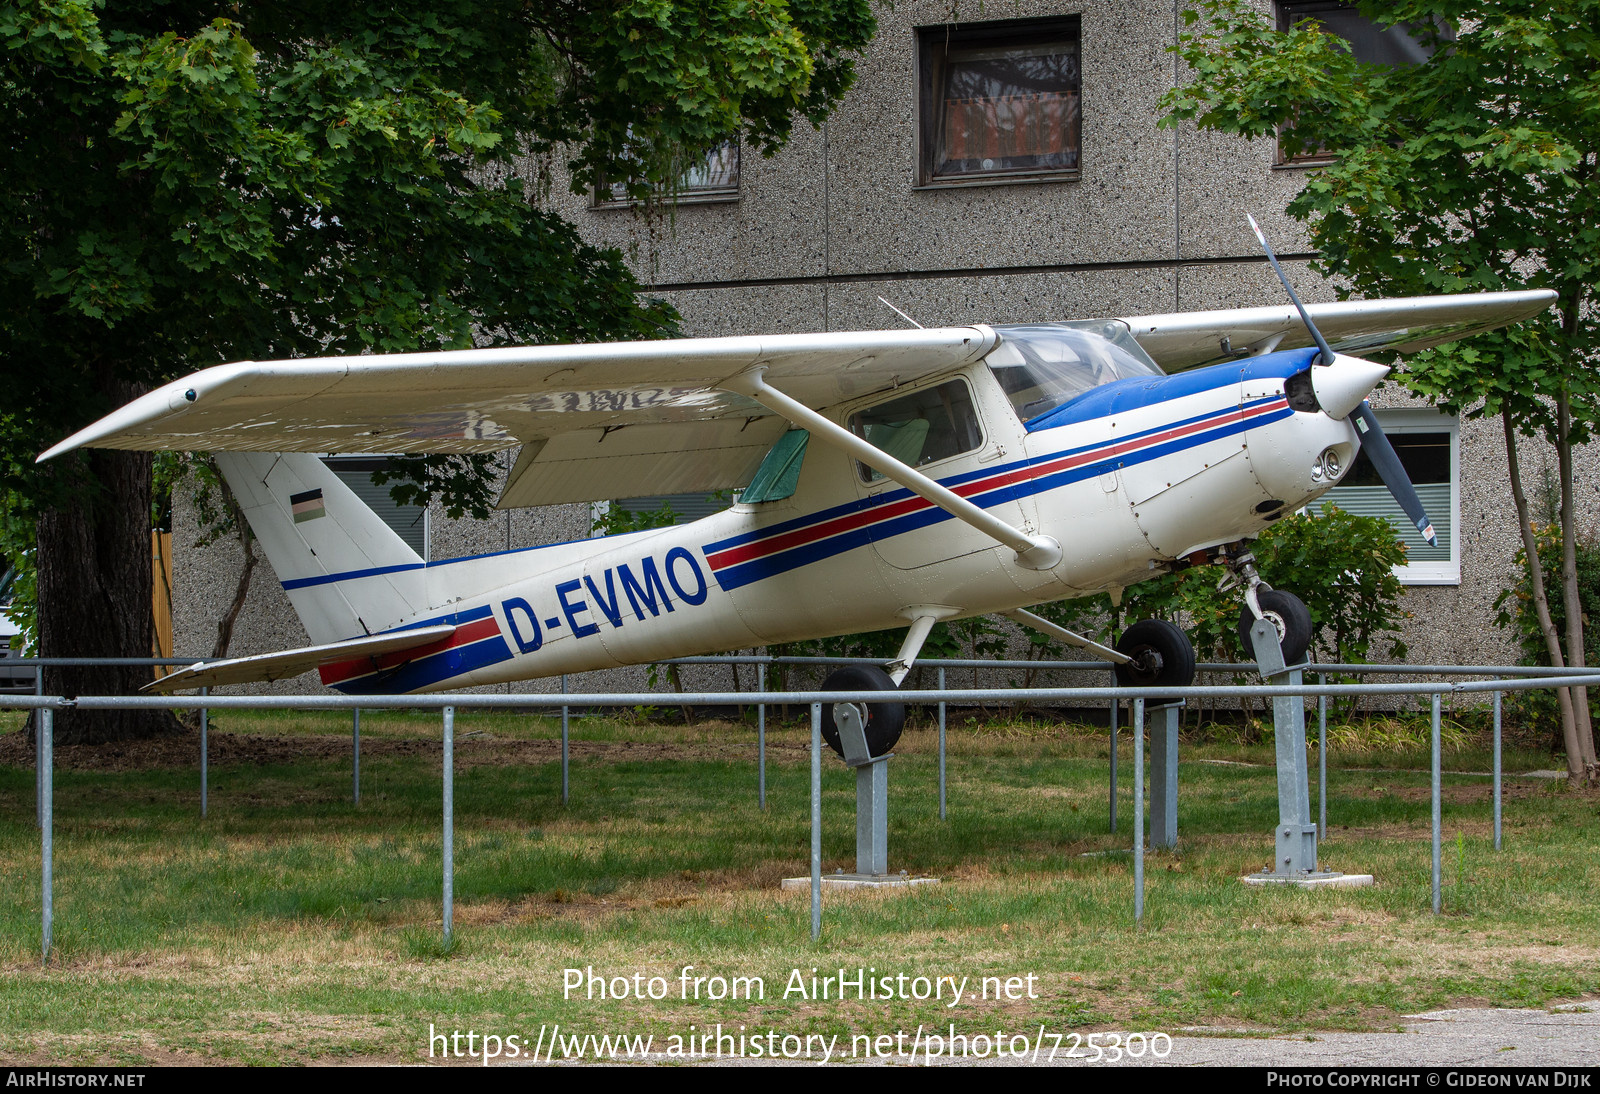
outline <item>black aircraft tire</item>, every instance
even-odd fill
[[[1303,602],[1294,594],[1278,589],[1262,589],[1257,596],[1265,618],[1272,623],[1278,631],[1286,666],[1293,666],[1305,662],[1312,636],[1312,625],[1309,611]],[[1238,631],[1244,656],[1254,658],[1254,650],[1250,635],[1255,619],[1247,604],[1242,610],[1238,626]]]
[[[905,723],[905,704],[898,702],[876,702],[863,704],[867,712],[865,734],[870,754],[875,758],[887,754],[899,740]],[[887,672],[877,666],[851,665],[838,669],[827,677],[822,686],[822,691],[898,691],[897,686]],[[824,704],[821,731],[826,744],[838,755],[844,756],[839,732],[834,720],[832,704]]]
[[[1134,659],[1134,663],[1120,664],[1114,668],[1118,685],[1126,687],[1188,687],[1194,680],[1196,661],[1192,644],[1182,630],[1174,624],[1163,620],[1147,619],[1135,623],[1126,630],[1116,645],[1116,649]]]

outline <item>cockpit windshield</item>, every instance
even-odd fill
[[[1065,323],[1001,326],[996,328],[1003,341],[985,358],[1024,424],[1086,392],[1111,381],[1141,377],[1159,377],[1165,375],[1133,338],[1126,325],[1116,321],[1094,320]]]

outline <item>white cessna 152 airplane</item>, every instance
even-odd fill
[[[48,450],[41,461],[82,446],[213,452],[313,644],[302,649],[193,665],[150,685],[157,690],[281,678],[319,667],[324,684],[353,694],[433,691],[640,663],[678,656],[900,626],[909,628],[898,657],[883,669],[840,669],[827,690],[892,690],[905,676],[936,621],[996,612],[1116,663],[1124,684],[1183,687],[1194,677],[1194,651],[1178,627],[1149,619],[1127,629],[1115,650],[1027,613],[1027,606],[1125,587],[1180,565],[1221,563],[1244,585],[1243,630],[1262,617],[1277,626],[1290,664],[1303,656],[1311,626],[1299,599],[1264,586],[1250,562],[1249,539],[1335,485],[1362,447],[1426,538],[1432,526],[1364,398],[1389,369],[1348,353],[1416,350],[1536,315],[1556,294],[1542,291],[1302,305],[1294,306],[1041,324],[547,346],[238,363],[209,368],[149,393]],[[455,559],[423,561],[321,463],[315,453],[475,453],[521,447],[498,505],[520,507],[742,487],[729,510],[677,527]],[[898,738],[903,707],[871,704],[866,735],[875,756]]]

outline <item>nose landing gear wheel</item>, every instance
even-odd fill
[[[1114,667],[1118,685],[1128,687],[1187,687],[1194,681],[1196,661],[1192,644],[1180,628],[1165,620],[1145,619],[1126,629],[1115,648],[1134,660]]]
[[[875,702],[861,704],[865,711],[865,735],[870,755],[877,758],[888,753],[899,739],[905,723],[905,705],[898,702]],[[851,665],[838,669],[826,678],[822,686],[822,691],[896,691],[897,687],[890,676],[879,667],[867,665]],[[838,755],[843,756],[840,734],[834,719],[832,704],[826,704],[823,711],[821,730],[824,741]]]
[[[1293,594],[1282,590],[1262,588],[1258,592],[1258,600],[1265,619],[1273,625],[1278,634],[1285,665],[1294,666],[1305,662],[1312,636],[1312,624],[1309,611],[1303,602]],[[1238,632],[1245,657],[1254,657],[1254,650],[1250,635],[1255,618],[1247,604],[1242,611],[1238,626]]]

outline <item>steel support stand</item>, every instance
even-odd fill
[[[939,790],[939,819],[947,820],[947,754],[946,750],[947,732],[947,704],[942,699],[938,704],[938,768]],[[941,666],[937,671],[938,687],[942,693],[945,689],[945,669]]]
[[[208,709],[203,706],[200,710],[200,810],[202,818],[207,817],[208,810]],[[206,696],[209,692],[208,687],[201,687],[201,695]]]
[[[1180,714],[1185,702],[1181,701],[1151,706],[1148,711],[1153,715],[1150,725],[1150,846],[1170,849],[1176,847],[1178,836],[1177,811],[1178,789],[1178,763]]]
[[[454,707],[444,707],[442,711],[443,721],[443,750],[442,771],[443,793],[442,883],[442,902],[443,946],[448,949],[451,943],[453,920],[453,850],[454,836],[453,813],[453,775]]]
[[[53,923],[53,711],[48,708],[37,708],[38,716],[35,721],[39,744],[38,765],[42,778],[39,800],[41,824],[41,883],[42,905],[41,917],[42,939],[42,963],[48,965],[52,945]]]
[[[837,703],[831,707],[846,765],[856,770],[856,870],[849,875],[839,871],[825,879],[828,885],[841,888],[867,888],[911,886],[933,883],[936,879],[907,877],[904,872],[890,876],[887,861],[887,810],[888,802],[887,763],[894,753],[871,757],[865,735],[865,704]],[[820,889],[825,880],[820,876],[820,843],[821,819],[820,762],[821,706],[813,705],[813,871],[811,880],[814,904],[814,939],[820,926]],[[782,889],[797,889],[808,879],[792,878],[782,881]]]
[[[838,729],[847,764],[856,770],[856,874],[862,878],[883,878],[887,876],[887,762],[893,753],[872,757],[865,738],[865,717],[861,707],[853,703],[840,703],[834,705],[834,719]]]
[[[1304,704],[1300,696],[1280,696],[1273,699],[1276,758],[1279,804],[1279,824],[1275,832],[1275,854],[1272,869],[1244,877],[1247,883],[1288,883],[1309,886],[1360,886],[1372,884],[1371,875],[1349,875],[1319,869],[1317,853],[1318,826],[1311,818]],[[1298,666],[1286,666],[1276,630],[1270,623],[1258,619],[1252,627],[1251,637],[1259,671],[1272,685],[1302,685],[1304,671]]]
[[[1134,769],[1134,824],[1133,841],[1134,863],[1134,904],[1136,925],[1141,922],[1144,906],[1144,750],[1143,745],[1144,699],[1135,699],[1132,720],[1129,726],[1133,733]]]
[[[1441,911],[1441,744],[1440,697],[1436,692],[1431,698],[1431,879],[1432,912],[1437,915]]]
[[[352,776],[353,804],[358,806],[360,802],[360,708],[355,708],[353,712],[352,733],[353,761]]]
[[[561,772],[560,803],[565,806],[569,800],[569,706],[563,705],[561,709]],[[566,673],[561,675],[561,694],[566,695],[568,691],[568,682]]]
[[[763,702],[758,704],[758,801],[759,809],[764,812],[767,808],[766,789],[766,706]],[[766,664],[760,662],[757,666],[758,676],[758,692],[766,692]]]

